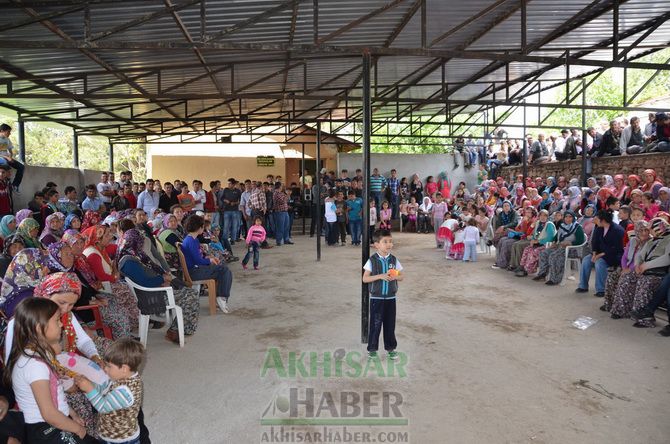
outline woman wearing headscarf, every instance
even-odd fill
[[[410,189],[411,197],[415,197],[416,202],[423,201],[423,192],[424,188],[422,182],[421,182],[417,173],[415,173],[412,177],[410,185]]]
[[[594,205],[587,205],[584,209],[583,216],[578,219],[578,222],[587,237],[590,238],[593,231],[595,225],[594,220],[597,211]]]
[[[668,272],[670,265],[670,226],[666,220],[662,218],[655,218],[650,223],[653,238],[644,245],[635,259],[635,272],[637,279],[631,309],[633,312],[642,310],[652,298],[655,290],[660,284],[663,278]],[[650,328],[655,326],[655,319],[640,319],[635,324],[636,327],[645,328]],[[625,317],[629,317],[630,313],[625,313]]]
[[[101,217],[99,213],[95,211],[89,210],[84,214],[84,218],[81,225],[80,230],[82,232],[86,230],[87,228],[98,225],[101,221]]]
[[[105,324],[111,328],[114,338],[131,337],[133,332],[138,326],[138,313],[137,304],[133,297],[133,308],[129,309],[119,303],[118,293],[112,287],[112,293],[106,293],[102,291],[103,287],[101,282],[97,280],[94,272],[90,267],[83,253],[86,241],[83,235],[73,230],[67,230],[63,236],[63,241],[71,247],[74,258],[73,272],[77,275],[82,284],[81,302],[76,305],[97,305]],[[93,322],[93,318],[85,311],[80,313],[80,316],[85,323]],[[126,287],[126,292],[130,290]]]
[[[622,174],[618,174],[613,177],[614,183],[614,187],[612,191],[614,196],[618,198],[623,204],[625,198],[626,192],[628,188],[625,183],[625,178]]]
[[[597,193],[597,192],[600,188],[598,185],[597,180],[596,178],[591,176],[587,180],[587,187],[591,189],[594,192],[592,193]]]
[[[79,231],[81,228],[82,223],[80,218],[77,214],[71,213],[65,218],[64,226],[63,229],[66,230],[74,230]]]
[[[666,187],[661,187],[659,190],[659,199],[658,197],[659,205],[659,211],[670,212],[670,188]]]
[[[515,186],[515,195],[513,199],[512,200],[513,207],[516,209],[524,207],[523,206],[523,202],[527,200],[528,198],[525,193],[524,187],[520,186]]]
[[[613,195],[613,191],[609,188],[602,187],[599,191],[598,191],[596,199],[597,199],[597,208],[598,210],[607,209],[607,199]]]
[[[33,211],[29,209],[23,209],[16,213],[16,221],[17,225],[21,223],[24,219],[33,217]]]
[[[548,176],[546,180],[546,185],[543,189],[542,191],[547,190],[551,193],[556,189],[558,185],[557,180],[552,176]]]
[[[634,227],[634,235],[630,236],[628,244],[625,246],[621,261],[621,268],[614,271],[608,272],[604,300],[604,304],[599,308],[603,311],[607,311],[611,312],[614,319],[618,319],[624,316],[628,316],[631,310],[637,279],[637,275],[635,272],[635,257],[641,251],[643,246],[649,241],[651,232],[649,223],[645,221],[637,221]]]
[[[103,225],[93,226],[82,233],[86,241],[83,253],[87,262],[94,273],[97,280],[101,282],[108,282],[110,286],[113,297],[123,312],[128,314],[131,329],[137,329],[139,320],[139,312],[136,300],[128,286],[124,283],[118,281],[119,273],[114,262],[110,258],[107,254],[106,249],[112,238],[111,229]]]
[[[542,193],[542,200],[540,201],[540,205],[537,207],[541,210],[545,210],[550,211],[551,207],[556,200],[549,192],[549,190],[543,190]],[[562,202],[555,204],[554,207],[558,207],[559,204],[562,205]]]
[[[424,197],[421,206],[420,204],[418,209],[417,224],[417,233],[422,233],[420,232],[428,233],[431,225],[431,217],[433,204],[429,196]]]
[[[561,191],[557,189],[554,192],[551,198],[551,202],[546,207],[541,203],[539,208],[547,210],[550,214],[556,211],[561,211],[565,208],[566,199]]]
[[[162,223],[163,227],[158,237],[158,239],[163,249],[165,259],[171,268],[179,270],[180,266],[176,243],[183,241],[183,237],[178,230],[179,223],[177,217],[173,214],[168,214],[163,219]]]
[[[185,335],[191,335],[196,331],[199,317],[199,294],[194,290],[184,286],[182,282],[174,279],[144,253],[143,247],[144,243],[144,236],[136,229],[130,229],[124,233],[122,242],[118,257],[118,268],[122,275],[141,286],[152,288],[156,288],[164,286],[172,286],[176,304],[182,308],[184,323],[184,331]],[[179,342],[178,335],[177,322],[175,317],[166,334],[166,339],[175,342]]]
[[[532,279],[539,282],[547,278],[546,285],[556,285],[561,282],[563,277],[565,261],[565,248],[568,246],[576,246],[584,243],[586,238],[582,228],[576,221],[575,214],[571,211],[565,211],[563,214],[563,221],[558,228],[556,238],[540,254],[538,268],[538,275]]]
[[[50,272],[46,264],[46,259],[47,255],[42,250],[34,248],[25,248],[15,255],[10,263],[5,274],[0,291],[0,308],[8,318],[13,316],[16,306],[24,299],[32,296],[33,290],[39,281]]]
[[[642,182],[641,178],[637,175],[632,174],[627,177],[628,183],[624,196],[623,202],[629,205],[632,200],[631,194],[633,190],[639,189]]]
[[[580,187],[576,186],[570,186],[568,189],[568,199],[565,206],[565,210],[569,210],[575,212],[580,209],[582,200],[581,191]]]
[[[532,231],[532,225],[534,222],[535,211],[533,207],[524,209],[523,216],[513,230],[508,230],[508,236],[500,239],[496,247],[496,261],[492,268],[497,269],[506,269],[510,270],[514,269],[510,265],[510,260],[512,252],[512,248],[516,243],[521,242],[526,243],[525,239]],[[513,266],[515,269],[518,263]]]
[[[528,205],[524,210],[524,217],[523,217],[520,225],[525,225],[520,228],[523,233],[518,241],[512,244],[511,252],[508,267],[507,269],[514,272],[519,270],[520,264],[524,249],[530,245],[533,233],[538,221],[537,217],[538,213],[535,207]]]
[[[508,231],[512,230],[518,224],[519,220],[518,214],[514,210],[510,202],[505,200],[501,210],[493,220],[494,235],[493,244],[498,248],[499,241],[507,236]]]
[[[536,272],[540,254],[544,249],[546,244],[552,240],[556,234],[556,229],[554,223],[549,220],[549,213],[545,210],[541,210],[537,220],[534,225],[532,234],[530,235],[528,246],[525,247],[521,255],[521,259],[519,265],[516,270],[516,276],[523,277]]]
[[[57,272],[70,272],[74,264],[74,258],[71,247],[66,243],[60,241],[51,244],[47,249],[45,264],[52,273]]]
[[[64,219],[62,213],[56,212],[58,213],[53,213],[46,217],[45,222],[45,226],[41,234],[39,239],[43,246],[47,247],[53,243],[57,242],[61,239],[63,231]]]
[[[9,265],[14,257],[17,253],[25,248],[25,245],[22,238],[19,235],[13,234],[4,239],[4,243],[3,248],[2,255],[0,255],[0,279],[4,278]]]
[[[652,169],[646,169],[643,174],[643,179],[644,183],[642,184],[641,189],[644,192],[651,192],[654,199],[657,199],[660,189],[663,185],[662,180],[658,179],[656,171]]]
[[[17,227],[16,217],[13,215],[5,215],[0,221],[0,238],[5,239],[11,235],[15,234]]]
[[[614,191],[615,187],[615,183],[613,177],[610,175],[603,175],[601,180],[602,184],[601,189],[605,188],[611,190],[609,191]]]
[[[17,229],[17,233],[21,236],[27,248],[37,248],[42,249],[43,247],[41,243],[37,237],[39,232],[40,225],[35,219],[31,218],[27,218],[21,221]]]

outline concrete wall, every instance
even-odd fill
[[[461,156],[458,167],[454,169],[454,159],[452,154],[371,154],[371,170],[378,167],[380,174],[389,177],[391,169],[396,168],[399,178],[407,177],[408,181],[413,174],[417,173],[424,183],[427,176],[431,175],[436,177],[445,170],[454,185],[461,181],[465,182],[468,189],[472,190],[476,186],[478,166],[474,166],[468,170],[463,167],[464,163]],[[347,169],[352,177],[357,168],[362,168],[362,154],[342,153],[338,155],[339,161],[339,170]]]
[[[70,185],[75,186],[80,195],[85,185],[92,183],[97,184],[100,178],[101,172],[99,171],[68,168],[63,168],[47,167],[27,165],[25,171],[22,183],[20,189],[21,195],[14,194],[14,207],[15,211],[25,208],[35,192],[43,189],[47,182],[52,181],[58,185],[58,190],[62,193],[66,186]]]
[[[626,175],[633,174],[641,175],[645,169],[654,169],[666,184],[670,178],[670,153],[652,153],[635,155],[595,158],[590,160],[592,176],[622,174]],[[547,163],[535,166],[529,164],[528,175],[532,177],[564,176],[569,179],[573,177],[581,178],[581,159],[567,161]],[[506,179],[522,173],[522,166],[505,167],[502,174]]]
[[[209,189],[209,182],[215,180],[225,181],[232,177],[238,180],[250,179],[255,180],[264,179],[268,174],[285,176],[285,159],[276,157],[274,167],[257,167],[256,157],[227,157],[183,156],[177,157],[152,155],[152,178],[161,180],[163,182],[178,179],[185,180],[190,184],[196,178],[203,182],[205,189]]]

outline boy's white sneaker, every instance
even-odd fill
[[[218,307],[220,308],[223,313],[230,313],[230,311],[228,307],[226,299],[225,299],[222,297],[217,297],[216,299]]]

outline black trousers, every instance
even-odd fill
[[[397,347],[397,343],[395,335],[396,299],[370,299],[370,315],[368,341],[367,350],[370,352],[378,350],[380,335],[383,327],[384,350],[388,351],[393,351]]]

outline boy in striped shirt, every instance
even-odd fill
[[[104,370],[111,380],[99,385],[80,375],[75,378],[75,383],[84,393],[93,406],[99,413],[97,428],[101,441],[107,444],[139,444],[140,429],[138,422],[138,415],[143,399],[143,384],[138,371],[144,357],[144,347],[138,342],[129,338],[122,338],[110,345],[104,356]]]

